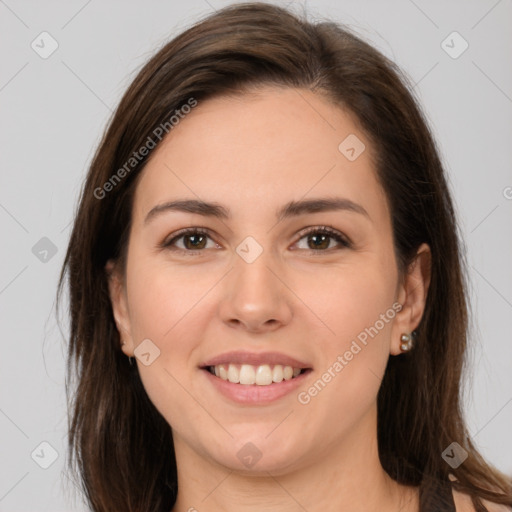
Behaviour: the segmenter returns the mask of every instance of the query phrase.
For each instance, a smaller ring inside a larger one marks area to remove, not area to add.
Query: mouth
[[[310,372],[313,368],[300,367],[296,367],[288,365],[274,364],[263,364],[259,365],[243,364],[225,363],[214,365],[202,366],[201,369],[222,380],[234,384],[238,384],[244,386],[268,386],[286,381],[290,381],[298,378],[302,375]]]
[[[290,396],[301,386],[305,386],[309,375],[314,369],[274,364],[276,365],[265,364],[257,365],[226,363],[225,364],[209,365],[200,367],[200,371],[211,386],[211,389],[218,393],[231,403],[247,406],[265,406]]]
[[[200,363],[198,368],[209,384],[206,391],[208,394],[212,390],[230,401],[242,405],[264,406],[289,396],[298,388],[305,385],[313,368],[306,360],[302,361],[288,354],[272,351],[258,352],[243,350],[235,350],[214,356]]]

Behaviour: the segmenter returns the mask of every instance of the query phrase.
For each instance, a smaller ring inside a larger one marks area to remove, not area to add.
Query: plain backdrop
[[[218,0],[158,1],[33,1],[0,0],[0,138],[1,142],[0,207],[1,250],[0,275],[1,348],[0,369],[0,511],[86,511],[69,487],[65,473],[67,417],[64,388],[66,343],[56,323],[54,304],[56,285],[81,184],[110,114],[140,66],[165,42],[203,16],[230,3]],[[484,455],[500,469],[512,475],[512,341],[510,335],[512,311],[512,65],[512,0],[450,1],[403,0],[385,1],[349,1],[317,0],[294,2],[300,12],[304,7],[313,19],[322,17],[345,23],[400,65],[413,82],[437,141],[449,176],[467,249],[473,315],[472,358],[465,389],[465,409],[471,436]]]

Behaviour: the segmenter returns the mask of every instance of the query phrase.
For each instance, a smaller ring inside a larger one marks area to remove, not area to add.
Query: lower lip
[[[237,403],[257,405],[270,403],[283,397],[294,391],[301,385],[311,372],[311,368],[296,377],[289,380],[284,380],[279,383],[274,383],[267,385],[251,385],[235,384],[214,375],[207,369],[201,369],[212,384],[221,394]]]

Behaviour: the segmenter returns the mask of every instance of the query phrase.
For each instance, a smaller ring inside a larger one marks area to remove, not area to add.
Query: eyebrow
[[[279,222],[288,218],[308,213],[315,213],[329,211],[348,211],[360,214],[370,219],[369,215],[365,208],[358,204],[346,198],[335,197],[333,198],[321,198],[295,201],[291,201],[286,204],[276,212],[276,217]],[[144,222],[146,224],[151,220],[166,212],[173,211],[190,213],[210,217],[227,220],[231,218],[229,209],[218,203],[192,199],[181,199],[160,204],[151,209],[147,215]]]

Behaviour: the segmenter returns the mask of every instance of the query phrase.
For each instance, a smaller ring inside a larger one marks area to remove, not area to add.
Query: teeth
[[[223,365],[219,366],[219,374],[220,378],[224,380],[228,380],[228,374],[226,369],[222,366]],[[215,368],[217,368],[216,366]]]
[[[255,383],[255,373],[253,367],[249,365],[242,365],[239,372],[240,378],[239,383],[241,384],[250,385]],[[228,375],[229,377],[229,372],[231,369],[231,364],[228,371]]]
[[[240,370],[234,365],[229,364],[227,375],[227,380],[233,383],[239,383],[240,381]]]
[[[273,382],[274,382],[278,383],[282,381],[284,377],[283,373],[283,369],[282,365],[275,365],[273,369],[272,378]]]
[[[294,368],[290,366],[276,365],[271,366],[267,364],[256,366],[246,364],[238,365],[232,364],[226,365],[222,364],[209,368],[211,373],[224,380],[234,383],[239,383],[243,385],[260,385],[262,386],[280,382],[284,380],[289,380],[298,376],[301,372],[301,368]]]
[[[262,365],[257,368],[255,378],[255,383],[258,385],[270,385],[273,381],[272,376],[272,372],[269,365]],[[253,367],[248,366],[249,368]]]

